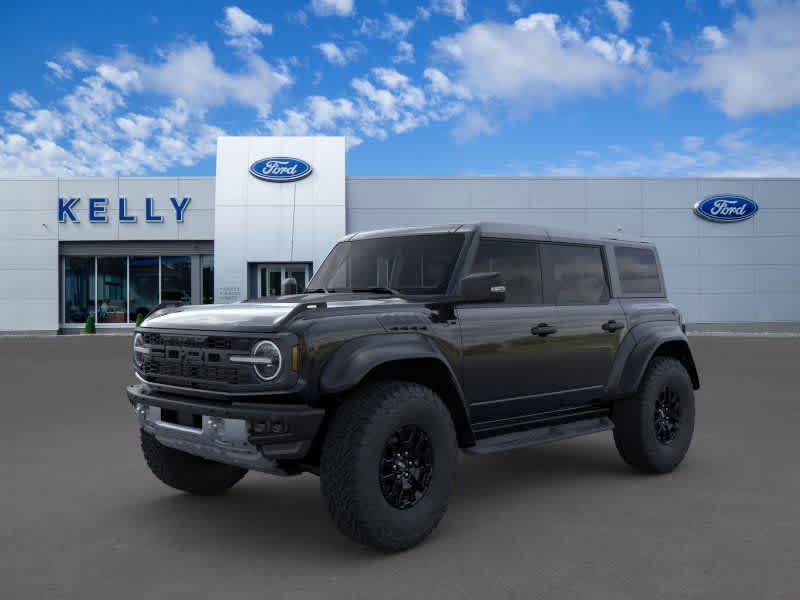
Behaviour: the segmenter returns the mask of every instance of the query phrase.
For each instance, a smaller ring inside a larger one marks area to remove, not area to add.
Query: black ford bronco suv
[[[154,312],[136,330],[132,357],[139,382],[126,390],[140,422],[143,454],[154,475],[171,487],[195,494],[217,494],[231,487],[250,470],[283,475],[311,472],[320,475],[322,494],[336,527],[355,540],[385,550],[405,550],[426,538],[445,514],[461,452],[485,454],[609,430],[624,461],[645,473],[668,473],[684,459],[694,431],[694,391],[700,384],[679,311],[668,300],[656,250],[651,244],[505,224],[481,224],[422,227],[351,234],[336,244],[303,293],[228,305],[173,307]]]

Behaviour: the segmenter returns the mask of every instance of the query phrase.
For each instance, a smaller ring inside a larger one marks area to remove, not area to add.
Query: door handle
[[[547,336],[553,334],[557,332],[557,328],[546,323],[541,323],[536,326],[531,328],[531,333],[542,337]]]
[[[601,326],[604,331],[611,333],[615,332],[624,328],[626,326],[622,323],[618,322],[614,320],[609,320]]]

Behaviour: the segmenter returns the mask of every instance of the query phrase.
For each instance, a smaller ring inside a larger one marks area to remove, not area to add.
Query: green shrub
[[[145,317],[145,315],[141,313],[138,313],[136,317],[135,322],[135,326],[138,327],[140,326]]]
[[[96,333],[95,321],[93,316],[89,315],[86,320],[84,331],[85,333],[92,334]]]

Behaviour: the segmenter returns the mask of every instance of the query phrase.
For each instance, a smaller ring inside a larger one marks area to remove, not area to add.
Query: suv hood
[[[271,299],[267,301],[250,301],[241,303],[222,305],[197,305],[176,307],[158,311],[147,317],[140,328],[219,331],[246,331],[255,333],[275,330],[305,305],[326,304],[328,310],[384,305],[405,305],[409,302],[402,298],[378,294],[354,293],[331,293],[327,294],[302,294]]]

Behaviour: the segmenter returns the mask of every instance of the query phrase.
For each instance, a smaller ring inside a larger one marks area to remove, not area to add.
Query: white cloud
[[[515,16],[519,16],[521,14],[522,10],[519,4],[512,0],[508,0],[506,7],[509,13]]]
[[[181,98],[200,109],[221,105],[231,102],[255,108],[262,116],[270,111],[270,101],[276,93],[292,81],[285,69],[273,67],[258,55],[249,54],[243,58],[245,69],[239,72],[227,71],[217,65],[214,55],[207,44],[194,42],[163,53],[162,62],[154,64],[139,63],[139,71],[145,89],[168,96]]]
[[[311,9],[314,14],[318,16],[338,16],[342,17],[351,16],[354,12],[354,4],[353,0],[311,0]]]
[[[12,92],[9,96],[9,100],[14,107],[20,110],[29,110],[38,105],[38,101],[25,91]]]
[[[692,75],[679,76],[681,81],[689,80],[682,87],[704,91],[728,116],[739,117],[758,112],[773,112],[800,106],[800,37],[797,33],[797,25],[800,21],[800,2],[757,2],[753,4],[753,15],[737,15],[731,32],[725,36],[727,44],[715,47],[697,57],[697,71]]]
[[[711,45],[713,49],[718,50],[724,48],[728,45],[727,37],[715,26],[705,26],[702,31],[702,38]]]
[[[461,21],[467,19],[467,0],[433,0],[430,5],[429,11],[444,14],[452,17],[457,21]]]
[[[544,167],[544,172],[554,175],[562,174],[568,170],[571,175],[636,176],[698,176],[721,177],[795,177],[800,170],[800,149],[790,143],[775,143],[766,135],[756,138],[757,132],[750,129],[733,130],[712,143],[698,136],[684,136],[678,149],[656,143],[647,151],[627,152],[621,158],[610,160],[606,152],[579,151],[580,162],[569,161],[565,164],[555,164]]]
[[[390,67],[373,68],[368,74],[351,80],[354,97],[332,99],[322,96],[312,96],[306,99],[301,108],[284,110],[280,117],[267,120],[264,127],[271,133],[277,135],[334,134],[347,136],[349,148],[359,144],[366,138],[381,140],[386,139],[390,133],[401,134],[426,125],[431,122],[448,120],[463,111],[463,104],[445,99],[433,93],[429,94],[418,86],[414,85],[408,76]]]
[[[429,82],[429,87],[434,94],[445,96],[451,96],[462,100],[466,100],[472,97],[471,93],[463,86],[453,83],[448,76],[438,69],[434,68],[427,68],[424,72],[424,76]]]
[[[103,63],[96,68],[97,72],[104,80],[118,88],[123,94],[127,94],[133,91],[141,89],[141,82],[139,74],[135,69],[122,69],[113,64]]]
[[[388,31],[392,36],[400,38],[406,37],[414,25],[414,19],[403,19],[392,13],[387,13],[386,17],[387,21]]]
[[[464,114],[457,125],[451,130],[451,134],[457,142],[464,143],[482,135],[489,135],[495,133],[496,129],[481,113],[476,110],[471,110]]]
[[[262,118],[268,117],[272,97],[292,81],[283,68],[275,68],[253,53],[240,53],[241,69],[232,72],[219,66],[214,55],[205,43],[184,42],[159,52],[155,60],[147,60],[122,50],[114,57],[95,56],[76,48],[49,62],[75,75],[74,84],[64,77],[59,85],[72,85],[53,102],[44,106],[29,94],[17,91],[8,99],[14,109],[2,115],[9,129],[0,131],[0,175],[130,175],[163,172],[176,165],[191,165],[215,152],[216,138],[225,133],[222,129],[206,122],[206,111],[212,107],[235,104],[251,107]],[[127,108],[129,103],[139,95],[147,95],[146,110],[134,112]],[[48,65],[54,75],[58,70]]]
[[[697,136],[686,136],[682,138],[681,144],[684,151],[690,152],[694,152],[700,149],[704,145],[705,141],[703,137]]]
[[[396,49],[398,53],[392,57],[392,61],[396,63],[415,63],[414,52],[414,46],[410,43],[404,40],[398,42]]]
[[[69,70],[60,64],[54,61],[46,61],[45,64],[47,67],[57,79],[66,79],[70,78],[71,74]]]
[[[660,22],[660,27],[663,32],[666,39],[667,43],[672,43],[673,39],[673,32],[672,27],[670,21],[664,20]]]
[[[373,37],[388,40],[402,40],[407,36],[416,23],[414,18],[404,19],[392,13],[386,13],[383,19],[368,17],[362,18],[359,25],[358,34],[368,37]]]
[[[630,28],[631,20],[632,10],[629,4],[622,0],[606,0],[606,8],[615,20],[617,28],[620,33],[623,33]]]
[[[631,42],[613,35],[604,41],[598,37],[591,43],[585,40],[577,30],[561,22],[559,15],[535,13],[510,25],[489,22],[476,24],[453,36],[441,38],[433,43],[442,59],[455,65],[455,76],[448,76],[472,95],[482,100],[505,100],[521,106],[548,105],[562,98],[600,94],[619,87],[631,76],[630,63],[643,61],[644,53],[637,60],[637,51]]]
[[[236,6],[230,6],[225,8],[225,19],[217,25],[229,38],[225,43],[231,46],[241,48],[252,51],[262,48],[262,43],[257,37],[263,35],[271,35],[273,31],[273,26],[269,23],[265,23],[260,21]]]
[[[362,51],[362,47],[357,45],[352,45],[345,48],[340,48],[335,42],[324,42],[313,46],[321,51],[324,57],[328,62],[337,66],[343,66],[354,60]]]

